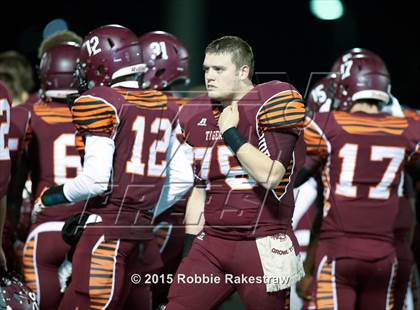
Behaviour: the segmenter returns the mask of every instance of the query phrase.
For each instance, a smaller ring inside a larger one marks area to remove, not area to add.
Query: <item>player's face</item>
[[[207,53],[204,60],[203,67],[205,74],[205,82],[208,95],[211,99],[222,101],[223,100],[231,100],[238,89],[239,81],[240,83],[239,75],[239,71],[234,63],[233,64],[231,54],[224,54]]]

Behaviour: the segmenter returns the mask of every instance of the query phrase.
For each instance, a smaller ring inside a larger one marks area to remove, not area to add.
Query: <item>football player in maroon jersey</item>
[[[10,124],[11,95],[10,91],[4,83],[0,80],[0,172],[1,170],[0,177],[0,268],[7,269],[6,258],[3,249],[3,228],[6,216],[6,208],[7,210],[6,201],[7,197],[6,197],[10,176],[10,170],[11,166],[10,159],[10,153],[8,147],[8,139]]]
[[[18,246],[22,247],[24,243],[26,236],[20,236],[23,238],[18,238],[18,229],[25,227],[29,228],[29,223],[25,222],[24,218],[21,214],[22,196],[22,189],[26,181],[26,174],[28,161],[23,159],[25,156],[25,151],[27,143],[27,135],[31,112],[22,105],[12,106],[10,113],[11,117],[8,145],[11,159],[11,177],[7,194],[7,217],[4,229],[3,241],[5,253],[10,263],[9,270],[12,271],[21,272],[22,266],[21,267],[22,256],[16,255],[15,250]]]
[[[18,240],[16,236],[16,230],[20,217],[20,206],[22,202],[22,191],[18,189],[22,187],[24,182],[16,175],[16,169],[20,162],[20,158],[24,147],[24,139],[29,122],[30,114],[27,110],[20,106],[28,101],[31,101],[37,96],[29,94],[34,85],[32,67],[28,59],[21,54],[15,51],[7,51],[0,54],[0,78],[7,86],[10,90],[12,96],[11,100],[12,106],[10,112],[9,136],[7,144],[9,150],[11,169],[9,186],[7,190],[7,213],[3,235],[3,247],[8,262],[10,271],[21,271],[21,259],[15,255],[15,246]],[[23,245],[22,240],[19,245]]]
[[[154,89],[162,91],[169,95],[173,95],[178,104],[180,110],[189,100],[180,96],[180,92],[175,88],[180,85],[189,85],[188,51],[185,46],[175,35],[162,31],[152,31],[144,34],[138,38],[142,48],[144,61],[148,70],[142,75],[141,84],[142,89]],[[179,160],[168,167],[167,177],[158,202],[155,208],[153,221],[154,225],[153,231],[160,248],[163,264],[162,274],[173,276],[175,273],[182,258],[185,231],[183,223],[185,212],[187,194],[185,194],[185,186],[179,186],[180,181],[177,177],[186,173],[182,168],[184,164]],[[167,282],[160,282],[152,286],[154,307],[167,302],[167,294],[171,284]],[[172,150],[182,152],[191,153],[185,143],[181,144],[175,139]],[[194,179],[192,172],[190,176],[191,187]],[[182,136],[181,129],[177,127],[178,135]],[[180,159],[188,160],[186,156]]]
[[[21,255],[15,255],[15,250],[20,253],[28,235],[31,224],[30,216],[30,205],[33,204],[28,198],[22,199],[22,191],[27,180],[28,166],[30,160],[26,156],[27,144],[31,135],[28,134],[29,124],[33,104],[39,101],[39,91],[29,96],[28,92],[34,83],[32,77],[32,69],[27,60],[18,54],[8,52],[1,58],[5,63],[0,65],[0,76],[9,76],[9,81],[15,98],[11,112],[11,119],[9,141],[9,147],[11,159],[11,177],[7,202],[8,208],[7,219],[5,227],[4,241],[7,246],[6,255],[11,257],[7,260],[12,262],[9,269],[21,272],[22,267],[21,265],[22,259]],[[50,36],[41,43],[38,52],[38,57],[41,58],[48,49],[60,43],[69,42],[81,43],[81,38],[74,33],[69,31],[64,31]],[[28,181],[26,190],[30,191],[31,185]],[[21,207],[22,203],[29,208],[25,207]]]
[[[203,231],[198,234],[187,257],[181,263],[169,293],[168,309],[209,309],[215,307],[234,291],[237,290],[245,306],[254,309],[282,309],[288,306],[289,287],[303,276],[303,269],[295,251],[298,247],[291,225],[294,202],[292,187],[296,170],[301,166],[303,158],[303,142],[300,133],[305,112],[301,96],[292,85],[277,80],[254,86],[251,80],[253,73],[253,55],[251,47],[239,37],[227,36],[214,41],[207,46],[203,66],[208,95],[195,98],[181,110],[180,121],[186,142],[193,148],[197,181],[187,206],[187,217],[189,211],[200,214],[204,206],[205,225]],[[251,284],[242,281],[230,281],[233,277],[254,278],[261,279]],[[194,281],[182,281],[189,277],[198,279]],[[280,278],[287,281],[282,283],[273,283]],[[219,282],[206,282],[209,277]],[[282,272],[275,267],[283,268]]]
[[[307,152],[320,157],[323,163],[324,199],[323,220],[317,249],[315,267],[313,275],[316,280],[314,292],[316,307],[320,309],[335,308],[352,309],[356,306],[361,309],[382,308],[394,305],[393,288],[397,263],[395,254],[393,229],[398,210],[398,199],[397,190],[404,162],[417,156],[418,149],[420,126],[419,122],[393,117],[380,112],[380,107],[389,101],[390,78],[383,61],[377,56],[370,54],[357,54],[346,58],[341,66],[337,79],[337,90],[336,97],[340,111],[314,114],[305,128],[305,139],[307,146]]]
[[[74,73],[76,65],[76,61],[80,51],[80,46],[72,43],[65,43],[56,45],[46,50],[41,59],[40,66],[41,100],[27,107],[31,113],[27,155],[32,185],[32,192],[36,198],[47,188],[74,178],[81,170],[81,162],[75,147],[75,130],[66,100],[67,96],[78,92]],[[71,207],[64,205],[47,211],[33,219],[29,234],[24,247],[23,269],[25,282],[37,295],[37,300],[41,307],[47,309],[57,309],[62,296],[62,286],[59,280],[59,270],[70,248],[61,237],[61,231],[66,218],[82,210],[83,204],[78,205]]]
[[[175,136],[178,107],[174,100],[155,90],[139,91],[139,77],[145,72],[140,44],[137,37],[131,30],[119,25],[106,25],[93,30],[86,36],[82,45],[77,72],[81,86],[87,89],[71,106],[72,118],[78,132],[83,137],[85,146],[83,172],[76,178],[60,186],[51,187],[43,193],[36,206],[35,213],[42,213],[58,203],[75,202],[97,196],[103,196],[89,200],[87,209],[90,214],[86,219],[85,228],[77,244],[73,258],[73,268],[79,272],[72,274],[72,280],[59,309],[107,307],[114,309],[123,308],[132,290],[131,276],[133,272],[151,271],[160,266],[160,257],[156,242],[152,240],[151,211],[159,197],[166,174],[167,152]],[[139,303],[139,307],[148,308],[147,300],[135,298],[129,301]],[[185,172],[192,168],[187,166]],[[143,262],[140,267],[139,260]]]

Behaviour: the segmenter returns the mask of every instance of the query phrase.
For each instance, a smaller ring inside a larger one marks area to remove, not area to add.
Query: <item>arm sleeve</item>
[[[170,144],[167,154],[167,160],[168,164],[167,171],[167,177],[157,204],[155,210],[155,216],[159,215],[168,209],[184,196],[192,186],[194,182],[194,176],[192,166],[193,156],[192,149],[188,144],[179,142],[177,138],[177,134],[180,130],[179,125],[176,131],[174,131],[171,137]]]
[[[298,139],[302,131],[305,117],[305,107],[301,95],[294,89],[280,91],[276,94],[264,102],[257,113],[258,139],[258,147],[261,152],[268,156],[273,160],[279,161],[286,170],[281,181],[273,190],[277,199],[280,200],[286,192],[290,183],[291,177],[294,171],[295,163],[294,151],[297,146]]]
[[[75,202],[88,199],[88,198],[103,194],[107,190],[109,181],[111,176],[113,161],[113,157],[115,149],[114,141],[110,138],[97,136],[87,136],[86,140],[84,162],[83,172],[75,178],[64,185],[63,191],[66,198],[71,202]]]
[[[295,207],[293,217],[293,228],[296,229],[296,226],[300,220],[315,201],[317,197],[318,193],[317,188],[317,183],[314,178],[310,178],[307,182],[304,183],[300,186],[294,188]]]

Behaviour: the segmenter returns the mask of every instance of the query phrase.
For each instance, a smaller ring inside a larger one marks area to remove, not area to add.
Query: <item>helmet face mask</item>
[[[162,90],[170,86],[173,86],[175,82],[183,81],[185,85],[189,83],[188,55],[188,51],[180,40],[173,35],[162,31],[156,31],[147,33],[138,38],[142,48],[144,60],[147,67],[147,70],[142,77],[141,88],[146,89],[155,89]]]
[[[42,56],[39,68],[39,74],[42,93],[44,97],[59,98],[64,98],[68,95],[77,92],[78,86],[75,77],[76,61],[80,52],[80,46],[74,43],[66,43],[58,44],[48,49]]]
[[[81,52],[77,63],[76,76],[80,83],[82,89],[89,89],[98,86],[109,86],[117,83],[121,80],[125,81],[129,80],[134,81],[138,80],[140,74],[144,73],[145,69],[143,62],[141,47],[135,34],[127,28],[117,25],[106,25],[98,28],[90,32],[85,38],[81,48]]]

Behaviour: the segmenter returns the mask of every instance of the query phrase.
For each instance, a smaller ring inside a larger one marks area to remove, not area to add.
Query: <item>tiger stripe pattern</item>
[[[46,103],[41,101],[33,105],[33,110],[34,114],[40,117],[42,121],[43,121],[49,124],[53,124],[70,123],[72,122],[72,116],[70,111],[68,107],[63,104],[63,107],[52,107]]]
[[[24,278],[25,282],[30,289],[34,292],[37,293],[37,277],[35,267],[35,249],[36,239],[35,241],[36,236],[34,236],[28,240],[25,245],[23,253],[23,270]]]
[[[316,288],[316,301],[317,309],[322,310],[335,310],[337,301],[336,302],[335,285],[335,261],[327,262],[325,257],[324,262],[321,262],[321,268],[318,275],[317,279]]]
[[[380,118],[376,117],[368,117],[366,116],[360,117],[351,113],[341,112],[334,112],[335,119],[340,126],[347,132],[351,134],[368,135],[376,135],[380,134],[385,135],[401,135],[408,126],[408,121],[404,118],[400,118],[389,116],[385,116]]]
[[[96,134],[104,134],[112,136],[119,122],[115,107],[101,98],[88,95],[86,96],[82,96],[75,100],[74,104],[72,106],[71,110],[73,117],[73,122],[79,134],[83,134],[84,132],[88,132]]]
[[[97,247],[92,250],[91,262],[90,265],[89,286],[90,308],[93,309],[105,309],[112,298],[115,278],[115,266],[119,243],[119,241],[106,241],[102,240]]]
[[[296,127],[300,127],[303,126],[305,114],[305,108],[303,100],[300,94],[294,90],[286,90],[278,93],[262,104],[257,116],[259,126],[262,131],[266,130]]]

